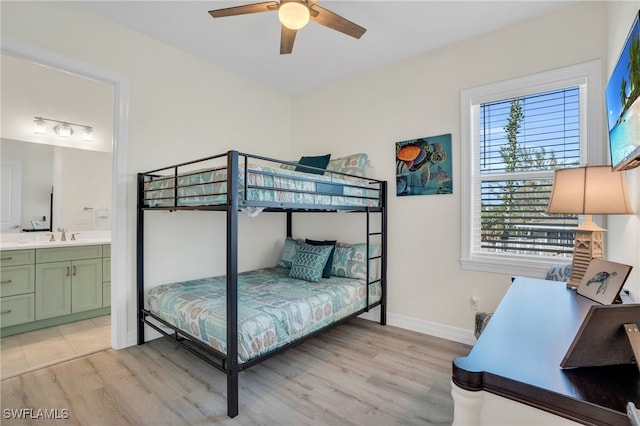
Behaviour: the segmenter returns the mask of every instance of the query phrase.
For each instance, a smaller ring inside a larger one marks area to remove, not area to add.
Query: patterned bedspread
[[[353,178],[333,174],[323,175],[310,174],[279,168],[250,164],[247,175],[248,186],[246,200],[304,204],[338,206],[366,206],[373,207],[378,205],[379,191],[371,189],[367,179],[354,176]],[[177,176],[177,206],[213,205],[226,203],[227,167],[221,167],[185,173]],[[145,183],[145,203],[151,207],[172,206],[176,179],[172,177],[163,177]],[[240,166],[239,196],[244,199],[244,166]]]
[[[289,278],[289,268],[275,267],[240,273],[238,279],[238,359],[242,363],[273,350],[365,307],[366,284],[363,280],[335,277],[324,279],[319,283],[315,283]],[[175,326],[221,352],[226,353],[226,277],[220,276],[158,286],[150,290],[148,297],[150,311]],[[381,299],[381,286],[377,283],[370,286],[370,305]]]

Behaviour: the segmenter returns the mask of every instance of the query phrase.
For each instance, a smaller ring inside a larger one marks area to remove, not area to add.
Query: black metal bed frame
[[[138,174],[137,233],[137,345],[145,344],[145,324],[164,335],[172,338],[189,351],[227,375],[227,415],[232,418],[238,415],[238,373],[278,353],[298,344],[375,307],[380,306],[380,325],[386,325],[386,307],[387,229],[386,208],[387,182],[365,178],[359,178],[376,187],[371,189],[377,192],[378,207],[330,206],[308,204],[255,201],[247,199],[248,189],[263,189],[247,182],[248,167],[244,167],[244,197],[239,197],[239,157],[244,158],[244,164],[249,165],[248,159],[264,160],[274,163],[296,165],[284,161],[234,151]],[[287,221],[286,230],[288,238],[292,236],[292,223],[293,213],[346,211],[366,214],[367,289],[365,307],[350,315],[272,351],[243,363],[238,364],[238,349],[236,344],[238,335],[238,303],[237,292],[238,270],[238,222],[239,210],[243,207],[262,207],[268,212],[285,212]],[[210,347],[196,338],[160,318],[144,307],[144,213],[149,210],[201,210],[226,212],[226,270],[227,354]],[[226,203],[212,205],[182,206],[178,201],[178,182],[179,168],[226,157],[227,178],[226,183]],[[154,178],[174,178],[173,205],[150,207],[145,196],[145,183]],[[339,185],[316,180],[311,173],[308,178],[300,178],[324,185],[322,191],[307,192],[316,195],[337,195],[331,185]],[[378,282],[381,286],[381,300],[369,304],[369,286]],[[381,251],[379,256],[368,256],[371,236],[379,236]],[[370,280],[369,267],[371,260],[380,259],[380,275],[378,279]],[[380,231],[371,233],[370,213],[380,213]],[[171,175],[156,175],[170,170]],[[331,172],[336,175],[351,176],[343,173]],[[287,192],[304,192],[287,189]]]

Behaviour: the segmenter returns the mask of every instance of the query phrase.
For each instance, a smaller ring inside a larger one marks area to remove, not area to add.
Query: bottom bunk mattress
[[[366,304],[366,280],[331,276],[317,283],[290,278],[288,268],[276,267],[245,272],[238,275],[238,361],[242,363],[285,345],[364,308]],[[157,286],[149,291],[148,299],[150,312],[215,349],[226,354],[226,276],[219,276]],[[378,282],[369,286],[369,305],[381,300],[381,287]]]

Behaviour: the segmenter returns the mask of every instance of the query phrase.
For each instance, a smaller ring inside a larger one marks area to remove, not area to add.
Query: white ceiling
[[[543,0],[489,1],[424,1],[321,0],[320,5],[366,28],[367,32],[358,40],[312,22],[298,32],[292,55],[279,55],[280,26],[276,12],[254,14],[213,19],[207,12],[209,10],[258,2],[249,1],[86,1],[76,3],[97,14],[256,81],[288,94],[297,94],[332,81],[382,66],[556,10],[576,1]]]

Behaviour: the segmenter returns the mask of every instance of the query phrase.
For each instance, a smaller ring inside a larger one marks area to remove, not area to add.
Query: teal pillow
[[[337,243],[335,248],[331,271],[331,275],[341,277],[360,279],[366,279],[367,264],[366,243],[351,244]],[[381,253],[379,244],[370,244],[369,249],[369,258],[377,256]],[[371,265],[371,275],[375,278],[378,274],[379,262],[374,261]]]
[[[331,246],[331,251],[325,265],[323,269],[322,278],[330,278],[334,251],[337,240],[329,240],[319,241],[307,239],[305,241],[307,244],[319,246]]]
[[[280,260],[278,263],[278,266],[289,268],[291,268],[293,259],[294,259],[298,251],[299,246],[305,242],[301,239],[294,239],[288,236],[285,241],[283,249]]]
[[[289,276],[295,278],[312,282],[318,282],[321,280],[323,270],[333,246],[322,245],[316,246],[304,243],[299,246],[297,254],[293,260]]]
[[[295,171],[303,172],[322,175],[324,172],[330,160],[331,153],[323,156],[302,156],[298,162],[298,166],[296,166]],[[307,167],[303,167],[308,166],[313,167],[318,169],[314,169]]]

